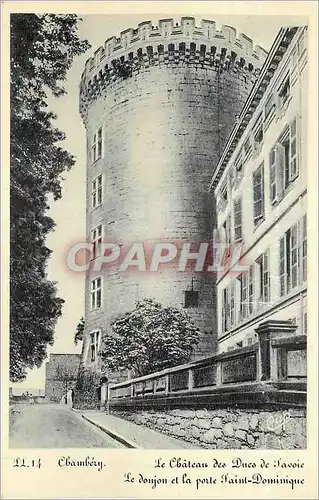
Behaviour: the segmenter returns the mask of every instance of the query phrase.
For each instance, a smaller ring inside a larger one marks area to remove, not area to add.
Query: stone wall
[[[80,354],[50,354],[49,360],[46,364],[45,394],[45,395],[51,402],[59,402],[64,394],[75,385],[77,378],[78,371],[80,360]]]
[[[153,411],[143,411],[138,413],[126,412],[111,412],[118,416],[136,423],[186,441],[207,449],[306,449],[306,412],[302,409],[293,409],[273,411],[263,411],[244,409],[187,410],[173,409],[165,412]]]

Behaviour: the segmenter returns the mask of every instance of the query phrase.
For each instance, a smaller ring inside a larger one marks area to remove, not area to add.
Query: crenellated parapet
[[[220,30],[216,30],[216,22],[209,20],[203,20],[198,28],[193,17],[181,17],[181,24],[174,24],[174,19],[161,19],[156,27],[149,20],[138,24],[137,29],[128,29],[121,32],[119,38],[113,37],[106,40],[103,47],[99,47],[94,53],[93,57],[87,60],[80,84],[80,113],[85,122],[88,104],[93,100],[109,85],[113,83],[118,79],[126,79],[144,67],[167,65],[173,66],[182,65],[197,65],[201,67],[206,67],[219,72],[228,71],[250,73],[256,77],[267,55],[266,51],[258,45],[254,46],[252,40],[244,34],[237,34],[236,29],[227,25],[223,25]]]

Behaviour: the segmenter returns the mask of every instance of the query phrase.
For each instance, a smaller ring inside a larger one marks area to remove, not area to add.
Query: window
[[[232,282],[229,286],[223,289],[222,298],[222,332],[226,332],[235,324],[236,320],[236,312],[235,289],[235,282]]]
[[[235,282],[232,282],[230,286],[230,323],[232,327],[234,325],[236,321],[236,317],[235,316],[236,312],[235,305],[236,307],[235,294]]]
[[[247,272],[242,272],[238,278],[240,282],[240,313],[241,319],[245,319],[247,317],[248,311],[248,279]]]
[[[276,147],[275,147],[270,151],[269,158],[270,182],[270,199],[271,203],[274,203],[277,199],[277,176],[276,151]]]
[[[198,291],[192,290],[186,290],[184,293],[184,307],[187,308],[197,308],[199,305],[199,295]]]
[[[94,331],[90,333],[90,348],[91,362],[94,362],[97,358],[98,353],[99,349],[100,333],[99,331]]]
[[[269,156],[270,178],[270,199],[271,203],[274,203],[282,198],[284,192],[296,178],[299,173],[298,146],[297,145],[299,124],[296,116],[284,130],[277,142],[270,152]]]
[[[234,202],[234,231],[235,241],[240,241],[242,238],[242,200],[243,199],[239,198]]]
[[[269,303],[270,297],[270,287],[269,264],[269,252],[268,250],[260,256],[256,261],[257,269],[258,276],[256,276],[256,281],[259,285],[259,292],[258,303],[262,306]]]
[[[224,222],[222,227],[223,229],[224,234],[223,235],[223,241],[224,241],[226,245],[230,245],[231,241],[231,216],[229,215]],[[227,254],[229,249],[226,248]]]
[[[103,189],[102,182],[102,175],[99,175],[97,178],[92,181],[92,208],[95,208],[102,204]]]
[[[93,163],[97,160],[102,157],[102,147],[103,143],[102,134],[102,127],[97,130],[97,132],[93,135],[92,148],[91,152],[92,154],[92,163]]]
[[[280,104],[280,107],[284,107],[283,106],[288,99],[290,95],[290,79],[289,74],[285,79],[280,87],[278,92]]]
[[[263,163],[253,174],[253,212],[254,224],[255,226],[264,219],[264,168]]]
[[[229,306],[228,290],[227,286],[226,288],[223,289],[222,300],[222,332],[226,332],[228,329]]]
[[[295,288],[298,284],[298,267],[299,261],[298,263],[299,258],[298,251],[299,251],[298,246],[298,225],[296,224],[291,227],[290,232],[290,260],[291,266],[290,275],[291,289]]]
[[[252,314],[254,310],[254,270],[254,265],[251,265],[249,268],[249,286],[248,290],[249,296],[249,314]]]
[[[100,277],[93,279],[91,282],[91,309],[93,310],[101,308],[102,302],[102,281],[101,277]]]
[[[302,281],[306,281],[307,279],[307,215],[304,215],[303,219],[302,220],[302,272],[301,277],[302,275]]]
[[[290,292],[307,279],[307,226],[306,214],[300,221],[289,228],[279,242],[279,263],[280,285],[280,295],[282,296]]]
[[[298,174],[297,148],[297,120],[298,119],[294,118],[290,125],[290,141],[289,147],[290,145],[289,154],[289,182],[293,181],[296,177]]]
[[[259,147],[263,141],[263,120],[262,115],[260,115],[256,122],[256,125],[255,125],[253,134],[254,138],[255,149],[258,149],[259,151]]]
[[[102,235],[102,224],[101,224],[95,228],[91,231],[91,240],[93,244],[93,252],[92,259],[96,259],[95,258],[100,256],[101,255]]]

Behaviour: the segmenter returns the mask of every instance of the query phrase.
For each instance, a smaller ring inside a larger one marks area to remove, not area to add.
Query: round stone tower
[[[154,242],[190,243],[195,244],[210,241],[214,224],[214,203],[209,199],[208,190],[212,173],[236,119],[244,104],[266,56],[266,52],[259,46],[254,47],[251,39],[229,26],[223,26],[218,32],[214,21],[203,20],[200,27],[196,26],[194,17],[183,17],[180,24],[175,24],[172,18],[160,20],[157,27],[148,21],[140,23],[136,29],[128,29],[120,33],[120,38],[109,37],[87,62],[81,79],[80,92],[80,111],[87,133],[87,239],[97,238],[98,231],[102,232],[103,241],[116,243],[127,248],[133,243],[141,241],[150,252]],[[195,290],[187,310],[201,330],[201,339],[195,357],[214,353],[217,336],[215,317],[215,288],[213,275],[177,271],[177,266],[171,265],[154,272],[129,270],[120,273],[118,267],[108,268],[101,276],[102,290],[100,307],[92,306],[91,296],[93,275],[88,274],[86,286],[86,345],[83,350],[84,366],[97,366],[90,353],[91,332],[97,330],[103,332],[118,315],[132,309],[137,299],[153,297],[163,304],[185,307],[185,291]],[[102,199],[92,201],[101,186]]]

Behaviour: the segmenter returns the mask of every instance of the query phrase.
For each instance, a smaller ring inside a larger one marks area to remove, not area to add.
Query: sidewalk
[[[129,448],[142,449],[201,449],[194,445],[169,436],[125,420],[112,415],[108,415],[100,411],[77,411],[81,413],[83,418]]]

